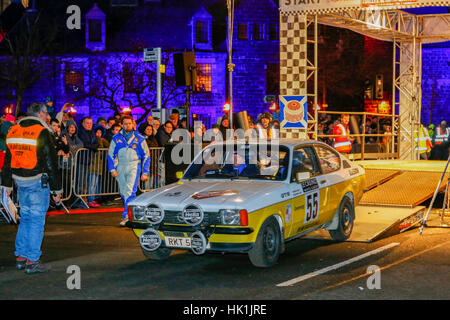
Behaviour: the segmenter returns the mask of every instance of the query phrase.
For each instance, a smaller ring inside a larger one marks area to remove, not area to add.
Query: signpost
[[[143,56],[145,64],[146,63],[151,63],[156,62],[157,84],[157,108],[160,112],[161,110],[161,57],[161,49],[162,48],[159,47],[155,48],[151,48],[153,49],[145,48],[144,47],[144,52]],[[163,121],[166,119],[162,119]]]

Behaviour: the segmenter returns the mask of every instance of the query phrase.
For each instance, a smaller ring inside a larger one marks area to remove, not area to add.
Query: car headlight
[[[234,209],[223,209],[219,211],[219,215],[221,216],[222,223],[226,225],[241,225],[241,221],[240,210]]]
[[[133,218],[133,219],[138,221],[142,221],[146,220],[145,217],[145,207],[143,206],[135,206],[132,208]]]

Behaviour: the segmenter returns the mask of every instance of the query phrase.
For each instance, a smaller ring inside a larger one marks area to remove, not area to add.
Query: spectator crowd
[[[163,148],[183,140],[178,139],[174,141],[173,134],[176,129],[187,129],[191,139],[196,139],[206,143],[213,143],[218,140],[225,140],[230,138],[230,120],[227,114],[223,115],[218,123],[211,126],[209,133],[206,137],[207,128],[203,125],[188,128],[186,117],[180,119],[180,113],[175,109],[163,124],[160,119],[149,115],[142,123],[137,124],[130,114],[117,112],[110,118],[98,117],[95,122],[91,117],[87,116],[75,122],[74,104],[66,103],[57,114],[50,98],[46,98],[47,112],[47,125],[54,138],[55,146],[62,168],[69,168],[73,166],[74,157],[78,150],[83,149],[87,150],[84,156],[77,158],[76,169],[74,176],[73,187],[77,194],[88,194],[87,203],[89,207],[97,207],[112,200],[112,196],[93,196],[97,194],[101,194],[102,178],[109,175],[106,153],[96,151],[110,148],[111,142],[116,135],[123,131],[123,119],[128,117],[132,122],[132,131],[137,133],[136,137],[143,137],[147,146],[146,150],[151,150],[155,148]],[[367,134],[364,141],[366,147],[375,146],[377,152],[391,153],[395,152],[397,137],[392,135],[392,125],[390,117],[373,117],[367,116],[364,124],[360,119],[356,121],[359,132]],[[422,159],[443,160],[448,159],[448,149],[450,141],[450,131],[445,120],[437,126],[431,125],[425,128],[421,126],[419,140],[424,142],[424,148],[420,151]],[[264,112],[258,116],[256,121],[248,114],[247,123],[254,135],[260,138],[277,138],[280,125],[279,120],[274,120],[269,112]],[[320,135],[333,135],[335,127],[340,126],[342,119],[335,119],[329,114],[320,114],[318,129],[319,139],[334,147],[337,141],[336,137],[320,137]],[[9,114],[1,117],[0,130],[0,171],[3,164],[6,148],[6,137],[10,128],[27,114],[18,114],[17,119]],[[150,157],[150,180],[155,181],[159,179],[157,170],[158,166],[157,157]],[[73,195],[68,201],[70,208],[84,207],[83,200]],[[361,143],[361,139],[349,139],[353,145],[350,152],[359,152],[354,143]],[[147,182],[150,189],[159,185]]]
[[[46,97],[47,113],[47,128],[53,135],[56,151],[59,158],[59,164],[62,169],[73,168],[76,159],[76,171],[73,175],[72,187],[76,194],[86,194],[93,195],[87,197],[87,206],[92,207],[98,207],[111,202],[114,197],[110,196],[94,196],[101,193],[102,179],[110,174],[108,171],[107,156],[106,152],[96,152],[100,149],[108,149],[114,136],[121,132],[124,118],[129,118],[130,113],[121,113],[117,112],[110,118],[98,117],[95,122],[93,118],[89,116],[84,117],[77,122],[73,104],[69,103],[64,104],[59,112],[56,111],[51,98]],[[198,127],[188,129],[186,118],[180,118],[179,112],[174,108],[167,121],[162,124],[160,119],[149,115],[142,123],[138,124],[131,118],[133,131],[138,133],[145,139],[148,149],[165,147],[182,141],[182,139],[173,140],[173,132],[177,129],[187,129],[191,139],[199,139],[203,142],[209,143],[219,140],[229,138],[230,120],[226,113],[218,123],[211,126],[212,135],[205,136],[207,129],[203,124]],[[256,122],[252,117],[248,116],[249,129],[253,129],[255,136],[267,138],[277,137],[274,129],[279,129],[279,121],[272,119],[272,115],[268,112],[261,113]],[[28,115],[20,112],[16,118],[9,114],[0,118],[0,171],[2,166],[6,150],[6,137],[10,128]],[[86,208],[83,200],[73,194],[67,203],[70,208]],[[159,181],[157,169],[157,157],[152,157],[150,167],[152,181]],[[83,152],[83,156],[75,158],[79,149],[88,150]],[[148,186],[153,189],[158,183],[153,183]]]

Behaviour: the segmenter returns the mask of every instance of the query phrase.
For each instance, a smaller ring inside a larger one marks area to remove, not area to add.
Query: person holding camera
[[[21,220],[16,237],[15,244],[16,267],[19,271],[24,269],[27,274],[48,272],[49,268],[39,262],[42,254],[41,248],[44,232],[45,220],[51,194],[55,202],[59,203],[61,199],[62,189],[60,173],[58,169],[57,155],[51,130],[46,124],[47,112],[46,104],[34,103],[28,107],[28,116],[22,119],[10,129],[6,141],[7,147],[4,166],[1,177],[1,182],[9,197],[12,191],[13,181],[17,186],[17,190],[20,208]]]

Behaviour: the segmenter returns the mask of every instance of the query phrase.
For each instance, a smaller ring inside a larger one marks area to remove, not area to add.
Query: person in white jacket
[[[119,191],[124,204],[124,210],[122,214],[122,220],[120,225],[124,227],[128,219],[128,203],[136,197],[139,180],[145,181],[149,178],[150,156],[148,146],[144,137],[139,133],[133,129],[133,119],[129,116],[125,116],[122,120],[123,129],[112,138],[108,154],[108,167],[109,171],[117,180],[119,187]]]

